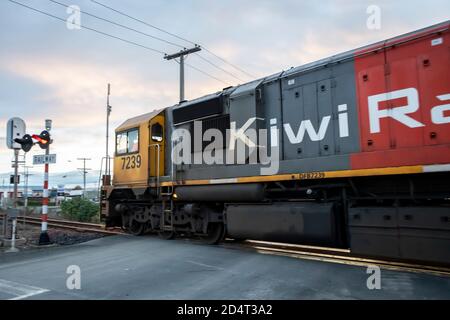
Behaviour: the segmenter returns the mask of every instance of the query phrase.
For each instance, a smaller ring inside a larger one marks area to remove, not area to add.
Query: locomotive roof
[[[407,33],[371,44],[338,54],[293,68],[283,72],[282,77],[287,77],[290,75],[311,70],[323,66],[333,63],[340,62],[344,60],[353,58],[361,54],[365,54],[379,50],[385,47],[388,47],[393,45],[397,45],[409,40],[426,35],[433,32],[437,32],[447,30],[450,28],[450,20]]]
[[[150,120],[161,112],[164,108],[160,109],[157,109],[148,113],[143,114],[129,119],[124,122],[118,127],[117,127],[115,131],[117,132],[129,129],[135,127],[139,126],[142,122],[150,121]]]
[[[297,73],[305,72],[328,65],[334,63],[341,62],[347,59],[351,59],[360,54],[365,54],[393,45],[397,45],[405,41],[426,35],[432,32],[437,32],[446,30],[450,28],[450,20],[449,20],[427,27],[371,44],[338,54],[293,68],[264,77],[242,84],[229,88],[227,88],[220,92],[204,96],[178,104],[173,108],[181,108],[201,101],[210,99],[211,97],[232,92],[233,95],[256,83],[265,83],[273,81],[280,78],[285,78]]]

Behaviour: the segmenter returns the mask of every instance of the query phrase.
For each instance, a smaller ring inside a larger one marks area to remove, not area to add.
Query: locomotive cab
[[[133,188],[140,187],[147,187],[149,179],[156,178],[164,175],[164,112],[157,111],[128,120],[116,129],[116,147],[114,161],[114,175],[113,184],[118,187],[129,187]]]
[[[112,186],[103,185],[102,189],[101,214],[101,218],[106,221],[106,226],[121,226],[122,222],[117,211],[113,206],[118,206],[116,202],[107,200],[118,198],[132,200],[138,200],[144,196],[150,183],[159,182],[160,177],[165,175],[165,117],[164,110],[158,110],[136,117],[127,120],[115,129],[115,150],[114,157]]]

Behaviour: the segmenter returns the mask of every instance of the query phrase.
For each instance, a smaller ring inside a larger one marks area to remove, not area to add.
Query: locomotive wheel
[[[175,233],[174,231],[160,231],[159,230],[158,235],[161,239],[167,240],[171,240],[174,239],[176,234]]]
[[[146,224],[144,223],[140,223],[135,220],[134,219],[131,223],[131,224],[127,229],[127,231],[133,235],[138,236],[143,235],[146,230]]]
[[[208,233],[206,236],[202,236],[201,238],[204,243],[209,244],[216,244],[222,240],[224,236],[224,227],[223,223],[210,223],[208,226]]]

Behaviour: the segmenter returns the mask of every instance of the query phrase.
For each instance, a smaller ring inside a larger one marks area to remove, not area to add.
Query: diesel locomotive
[[[155,231],[166,240],[181,236],[197,237],[208,243],[216,243],[227,237],[237,240],[250,239],[343,248],[349,248],[353,254],[445,264],[450,264],[450,20],[436,25],[301,66],[238,86],[128,119],[115,130],[116,147],[114,159],[112,184],[105,180],[102,187],[101,214],[107,226],[119,226],[136,235]]]

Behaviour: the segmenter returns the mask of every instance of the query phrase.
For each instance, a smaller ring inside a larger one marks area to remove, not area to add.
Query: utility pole
[[[29,174],[29,169],[34,167],[32,166],[26,166],[26,165],[22,168],[24,168],[24,177],[25,179],[24,184],[25,182],[24,191],[24,195],[23,193],[24,199],[24,208],[25,212],[27,212],[28,202],[28,177],[32,174]]]
[[[109,120],[112,109],[109,102],[110,94],[110,84],[108,83],[107,91],[107,95],[106,114],[106,157],[105,174],[106,176],[110,175],[109,153]]]
[[[86,168],[86,161],[92,160],[89,158],[79,158],[76,160],[83,161],[83,168],[78,168],[78,170],[82,170],[83,174],[83,198],[85,198],[86,194],[86,175],[88,170],[93,170],[89,168]]]
[[[184,64],[185,56],[189,55],[189,54],[201,51],[201,47],[197,45],[195,45],[195,47],[188,49],[181,50],[180,52],[173,54],[169,55],[165,55],[164,59],[169,60],[175,59],[176,58],[180,58],[180,63],[179,61],[180,67],[180,102],[185,100],[185,94],[184,73]]]

